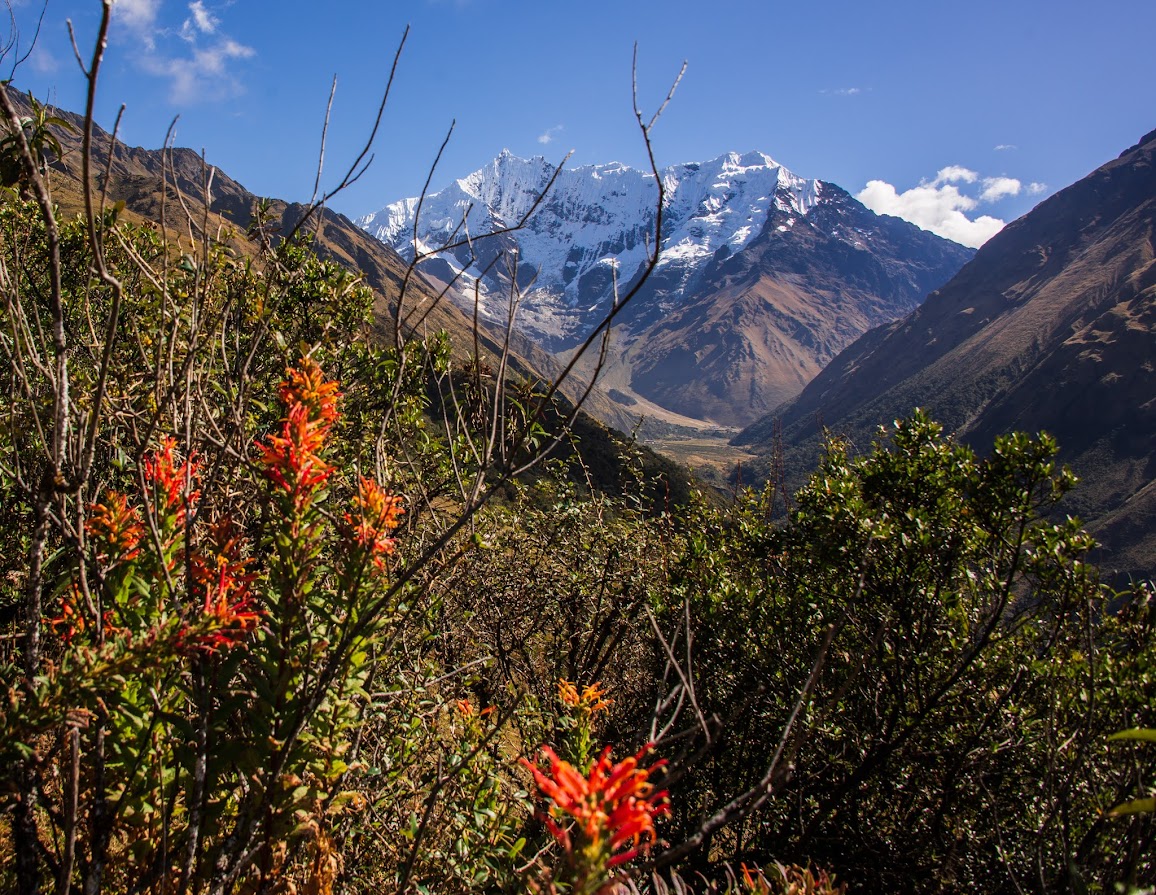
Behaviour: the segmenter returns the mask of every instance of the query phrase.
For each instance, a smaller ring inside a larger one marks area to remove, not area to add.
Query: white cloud
[[[1015,150],[1019,147],[1013,144],[999,144],[993,147],[994,151],[1010,151]]]
[[[980,200],[986,202],[994,202],[1009,197],[1018,195],[1022,187],[1021,182],[1017,179],[1004,176],[985,178],[983,182],[983,189],[980,195]]]
[[[113,9],[114,20],[118,21],[133,32],[134,36],[143,42],[146,49],[151,50],[155,47],[156,31],[156,21],[162,0],[116,0]]]
[[[977,180],[979,175],[974,171],[958,165],[951,165],[939,170],[935,179],[931,182],[931,186],[939,186],[944,184],[961,182],[966,183],[973,183]]]
[[[864,92],[863,88],[856,86],[839,88],[829,89],[823,89],[819,91],[821,94],[839,96],[853,96],[858,95]]]
[[[891,184],[874,179],[855,197],[875,213],[897,216],[945,238],[973,247],[979,247],[1004,226],[1003,221],[986,214],[970,220],[963,212],[974,210],[978,201],[964,194],[953,184],[926,183],[900,193]]]
[[[188,7],[191,14],[182,24],[181,35],[184,39],[191,41],[195,40],[198,33],[212,35],[221,22],[205,6],[202,0],[194,0]]]
[[[537,137],[537,142],[544,145],[552,142],[563,129],[563,125],[559,124],[548,128],[547,130]]]
[[[999,218],[985,214],[970,216],[982,204],[989,204],[1017,196],[1026,191],[1030,196],[1046,191],[1046,184],[1035,182],[1025,185],[1018,179],[1007,176],[981,177],[978,172],[959,165],[949,165],[939,170],[933,179],[921,181],[918,186],[901,192],[891,184],[881,180],[870,180],[856,198],[872,211],[898,217],[941,236],[972,247],[980,246],[1003,228],[1005,222]]]

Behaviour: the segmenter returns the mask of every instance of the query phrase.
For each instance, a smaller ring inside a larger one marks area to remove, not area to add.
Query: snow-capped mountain
[[[517,243],[520,284],[534,280],[525,297],[520,326],[532,336],[557,349],[582,336],[586,320],[602,313],[614,298],[615,280],[620,294],[645,264],[653,233],[657,192],[654,176],[616,163],[561,171],[543,203],[530,214],[555,170],[544,158],[521,159],[505,151],[486,167],[429,196],[421,203],[416,249],[424,255],[459,242],[426,271],[445,279],[457,274],[463,286],[481,277],[487,317],[504,319],[510,287],[508,264],[492,264],[496,253]],[[664,231],[658,269],[664,273],[665,291],[685,290],[713,257],[741,252],[762,230],[773,208],[802,217],[818,202],[820,182],[797,177],[763,153],[728,154],[707,162],[677,165],[660,172],[666,192]],[[414,255],[414,218],[419,212],[419,199],[405,199],[356,221],[359,225],[409,259]],[[526,225],[508,237],[479,238],[517,225],[529,215]]]
[[[744,423],[798,392],[832,356],[869,327],[900,317],[959,269],[972,252],[899,220],[873,214],[836,185],[797,176],[760,151],[672,166],[660,172],[665,193],[660,256],[655,272],[616,322],[618,345],[606,385],[650,415],[659,409],[728,425]],[[654,176],[617,163],[558,171],[543,158],[521,159],[505,151],[485,167],[423,199],[402,199],[356,223],[409,259],[420,253],[423,273],[459,287],[457,299],[472,312],[475,290],[483,318],[504,324],[517,296],[516,328],[551,351],[577,344],[639,277],[655,237],[657,187]]]

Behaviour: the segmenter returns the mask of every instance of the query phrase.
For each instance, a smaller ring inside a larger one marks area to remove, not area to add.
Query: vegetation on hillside
[[[84,216],[60,220],[51,201],[51,142],[34,143],[2,86],[8,137],[0,149],[21,173],[0,197],[0,346],[5,358],[0,420],[0,889],[22,893],[630,892],[776,892],[1101,891],[1156,885],[1154,820],[1142,810],[1154,784],[1152,750],[1110,734],[1155,727],[1156,627],[1151,590],[1109,594],[1083,559],[1091,543],[1075,522],[1051,523],[1045,514],[1072,484],[1047,437],[1008,436],[982,461],[921,416],[902,423],[863,458],[834,442],[785,523],[772,522],[771,491],[745,493],[730,507],[670,489],[637,459],[597,471],[558,447],[596,434],[575,431],[573,409],[552,403],[553,384],[516,378],[455,351],[444,336],[380,339],[371,294],[355,274],[312,253],[308,235],[273,241],[254,228],[250,254],[189,217],[179,237],[163,226],[125,223],[90,190]]]

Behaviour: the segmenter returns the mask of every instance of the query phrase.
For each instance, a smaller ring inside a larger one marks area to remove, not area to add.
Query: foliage
[[[87,222],[59,226],[63,321],[71,333],[116,332],[106,349],[70,351],[66,397],[41,334],[52,329],[47,232],[35,205],[11,199],[0,208],[3,262],[10,275],[3,345],[9,362],[0,449],[7,502],[5,604],[20,608],[5,646],[3,766],[16,847],[31,850],[32,861],[2,871],[33,890],[44,871],[93,891],[232,891],[302,885],[326,892],[343,871],[340,847],[353,817],[377,807],[398,782],[425,798],[417,771],[439,765],[479,787],[465,831],[464,873],[472,879],[499,843],[487,837],[514,802],[500,786],[492,767],[447,730],[424,731],[448,703],[402,715],[411,732],[395,757],[411,766],[380,781],[357,759],[367,721],[396,722],[389,697],[375,698],[367,687],[385,674],[397,680],[394,645],[421,643],[427,618],[422,589],[394,574],[406,564],[393,532],[411,512],[412,556],[445,529],[419,497],[406,501],[379,482],[406,478],[377,460],[368,420],[375,375],[406,391],[392,404],[393,434],[441,466],[440,444],[426,432],[420,383],[439,362],[437,344],[406,346],[402,355],[364,342],[372,296],[346,271],[315,258],[303,244],[282,243],[260,264],[212,241],[176,258],[158,230],[120,225],[109,232],[103,259],[119,288],[108,288],[95,278]],[[56,460],[55,438],[65,454],[49,482],[61,481],[92,455],[89,475],[61,488],[41,485]],[[344,399],[318,360],[356,376]],[[43,555],[43,571],[30,600],[29,558]],[[275,386],[298,344],[314,346]],[[376,863],[380,872],[402,873],[406,857]],[[29,517],[46,523],[29,531]]]
[[[34,164],[41,173],[45,172],[50,159],[58,160],[63,157],[64,151],[55,131],[62,130],[74,131],[73,125],[68,120],[52,114],[49,107],[29,96],[29,114],[20,118],[19,125]],[[25,180],[21,141],[14,131],[0,138],[0,185],[13,188]]]
[[[775,797],[710,846],[719,857],[813,858],[873,890],[1109,888],[1115,879],[1152,875],[1151,857],[1132,858],[1133,845],[1150,841],[1151,829],[1108,827],[1101,821],[1107,793],[1124,771],[1104,754],[1103,739],[1125,718],[1151,717],[1151,694],[1139,669],[1151,666],[1154,641],[1140,610],[1105,618],[1108,598],[1081,557],[1092,543],[1073,520],[1054,522],[1045,514],[1074,480],[1053,465],[1054,442],[1017,435],[1000,439],[986,459],[944,438],[938,426],[917,414],[862,459],[834,441],[808,485],[798,493],[789,526],[777,528],[767,520],[768,495],[749,494],[734,516],[713,515],[701,535],[693,534],[674,591],[693,594],[696,637],[722,647],[698,653],[697,692],[704,711],[723,720],[710,760],[671,794],[685,830],[727,792],[757,784],[762,768],[750,762],[752,744],[777,742],[825,635],[830,636],[817,684],[803,702],[801,718],[785,742],[792,768],[776,780]]]

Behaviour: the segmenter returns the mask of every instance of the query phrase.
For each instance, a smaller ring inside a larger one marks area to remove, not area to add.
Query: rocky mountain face
[[[258,204],[264,202],[267,226],[277,239],[292,231],[306,211],[305,205],[274,199],[261,199],[194,151],[183,148],[156,150],[117,144],[109,162],[111,135],[96,125],[93,137],[93,170],[97,186],[104,191],[107,203],[125,202],[122,216],[135,222],[146,221],[165,226],[174,241],[205,228],[213,238],[225,238],[241,255],[254,254],[257,246],[244,236]],[[383,329],[390,329],[408,265],[392,250],[371,238],[346,217],[322,207],[307,226],[315,234],[314,247],[319,254],[359,271],[377,295],[379,320]],[[67,216],[84,212],[81,165],[83,118],[64,109],[52,112],[70,123],[72,130],[56,129],[65,155],[52,164],[53,197]],[[448,301],[439,301],[437,292],[421,277],[409,278],[402,315],[412,327],[420,322],[430,329],[445,329],[464,343],[472,340],[470,320]],[[19,92],[9,91],[19,108],[27,103]],[[487,331],[482,337],[487,347],[493,347],[494,341]]]
[[[660,173],[665,191],[660,259],[651,277],[616,321],[617,342],[604,384],[636,412],[743,425],[796,393],[843,347],[870,327],[902,315],[958,270],[973,252],[896,219],[874,215],[836,185],[799,177],[760,152],[670,167]],[[437,193],[394,203],[356,222],[407,258],[430,254],[421,269],[438,280],[456,283],[472,312],[476,284],[480,315],[494,323],[507,320],[512,294],[520,301],[515,327],[547,349],[563,353],[577,344],[638,279],[654,241],[657,193],[654,176],[615,163],[557,172],[543,158],[521,159],[505,152],[487,166]]]
[[[795,398],[740,434],[736,442],[769,450],[776,423],[796,464],[815,459],[822,426],[850,435],[861,446],[869,443],[873,429],[920,406],[982,452],[999,433],[1013,430],[1050,432],[1060,441],[1061,457],[1083,480],[1065,508],[1083,519],[1106,546],[1101,560],[1111,570],[1144,574],[1156,573],[1156,130],[1117,158],[1044,202],[989,241],[959,274],[905,319],[871,331],[843,352]]]

